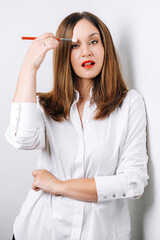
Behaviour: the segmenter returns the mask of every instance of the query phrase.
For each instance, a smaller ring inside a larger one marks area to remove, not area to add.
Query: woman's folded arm
[[[147,123],[146,114],[143,98],[140,94],[136,94],[136,96],[131,97],[127,127],[127,132],[124,143],[122,144],[119,155],[119,162],[116,171],[115,175],[111,176],[95,176],[95,180],[98,198],[98,202],[101,202],[114,199],[127,198],[140,198],[144,191],[145,186],[148,184],[148,180],[147,167],[148,158],[146,146],[146,127]]]

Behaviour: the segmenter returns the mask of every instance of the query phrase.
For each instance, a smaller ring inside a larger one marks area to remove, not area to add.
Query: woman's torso
[[[121,108],[117,108],[106,118],[102,120],[92,120],[96,106],[90,106],[89,100],[85,104],[82,117],[83,129],[81,123],[76,102],[72,105],[70,115],[70,121],[56,122],[44,114],[46,126],[46,143],[45,147],[41,152],[38,163],[37,169],[47,169],[59,179],[64,180],[79,178],[92,178],[95,176],[108,176],[115,175],[117,166],[125,139],[127,131],[127,126],[129,107],[129,99],[132,94],[137,94],[132,89],[128,94],[123,103]],[[130,239],[130,222],[127,204],[125,199],[112,200],[100,203],[86,202],[76,200],[61,196],[54,196],[42,191],[38,192],[30,191],[14,224],[14,231],[16,236],[16,240],[20,240],[22,235],[24,240],[42,240],[46,239],[59,240],[65,239],[72,240],[95,240],[99,239],[104,240],[125,240]]]

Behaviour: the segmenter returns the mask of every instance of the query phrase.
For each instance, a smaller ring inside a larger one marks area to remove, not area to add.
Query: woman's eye
[[[79,45],[78,44],[74,44],[74,46],[73,44],[71,48],[73,49],[78,48]]]
[[[88,44],[94,44],[98,43],[98,40],[93,40]]]

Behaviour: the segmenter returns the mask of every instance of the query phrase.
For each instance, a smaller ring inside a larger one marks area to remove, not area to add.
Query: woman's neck
[[[89,79],[78,79],[76,80],[75,81],[74,88],[75,86],[75,88],[79,93],[81,99],[88,99],[90,94],[90,90],[93,84],[93,81]]]

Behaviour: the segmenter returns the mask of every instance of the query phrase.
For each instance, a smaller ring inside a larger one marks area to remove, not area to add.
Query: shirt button
[[[105,196],[102,198],[107,199],[107,195],[103,195]]]
[[[116,198],[116,194],[112,194],[114,195],[111,197]]]
[[[126,194],[124,193],[121,195],[124,197],[126,197]]]

